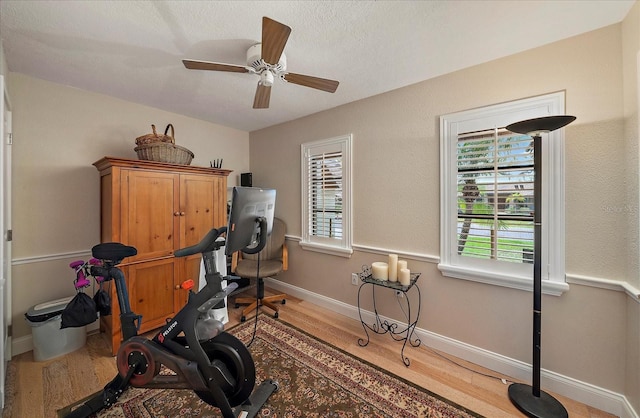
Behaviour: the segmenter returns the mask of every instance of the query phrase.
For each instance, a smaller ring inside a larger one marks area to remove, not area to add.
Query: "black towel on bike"
[[[97,310],[100,316],[104,316],[111,315],[111,298],[109,294],[101,288],[95,294],[93,299],[96,305]]]
[[[91,297],[80,291],[67,305],[61,314],[62,318],[61,329],[69,327],[79,327],[87,325],[97,320],[97,311],[96,304]]]

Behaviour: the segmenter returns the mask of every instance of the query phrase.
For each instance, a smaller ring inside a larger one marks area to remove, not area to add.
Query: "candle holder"
[[[366,340],[362,338],[358,339],[358,344],[363,347],[367,346],[369,342],[369,331],[379,334],[389,334],[394,340],[403,342],[401,350],[401,359],[407,368],[410,364],[410,359],[403,354],[408,341],[412,347],[418,347],[421,343],[420,339],[414,336],[414,332],[417,325],[421,307],[421,297],[420,290],[416,283],[421,274],[419,273],[411,273],[409,285],[405,286],[398,282],[391,282],[387,280],[378,280],[373,278],[371,274],[371,267],[364,265],[359,276],[362,282],[358,292],[358,311],[361,322],[366,335]],[[398,292],[402,292],[403,298],[406,304],[407,320],[406,326],[382,318],[378,311],[376,297],[376,288],[383,288],[392,289],[394,295]],[[362,316],[361,305],[361,294],[362,290],[366,285],[370,285],[372,290],[373,309],[374,319],[371,325],[365,322]],[[418,294],[418,309],[413,320],[410,299],[407,294],[411,289],[415,289]]]

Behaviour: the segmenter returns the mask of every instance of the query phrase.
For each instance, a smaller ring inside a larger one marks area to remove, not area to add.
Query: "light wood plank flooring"
[[[357,340],[365,335],[360,322],[293,297],[288,297],[286,304],[281,306],[280,318],[315,336],[431,391],[490,418],[524,416],[508,401],[507,386],[499,380],[486,377],[453,364],[430,349],[423,346],[416,348],[407,346],[405,353],[411,360],[410,368],[405,367],[399,358],[401,343],[392,341],[388,335],[373,335],[368,347],[360,347]],[[88,336],[86,346],[65,356],[43,362],[34,362],[32,352],[24,353],[12,359],[9,377],[16,380],[8,386],[13,388],[14,396],[10,396],[2,418],[55,418],[57,410],[102,388],[116,373],[115,358],[110,355],[107,340],[101,333]],[[601,418],[614,416],[564,397],[555,395],[567,409],[571,418]],[[230,304],[230,322],[227,329],[239,323],[241,309],[236,309]],[[474,370],[496,376],[496,373],[459,359],[452,358],[457,362]]]

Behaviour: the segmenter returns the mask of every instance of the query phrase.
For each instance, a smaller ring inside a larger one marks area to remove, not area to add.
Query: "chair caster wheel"
[[[246,317],[244,316],[241,317],[241,322],[245,322],[246,321]]]
[[[281,303],[282,305],[286,304],[286,299],[282,299]]]
[[[277,312],[274,313],[274,318],[278,318],[279,317],[279,313]]]

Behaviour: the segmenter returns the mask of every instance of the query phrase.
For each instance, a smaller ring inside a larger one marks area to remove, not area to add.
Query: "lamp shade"
[[[520,121],[506,126],[506,129],[512,132],[531,135],[529,136],[539,136],[540,133],[545,133],[553,131],[567,125],[575,120],[576,116],[561,115],[556,116],[550,116],[531,119]]]

